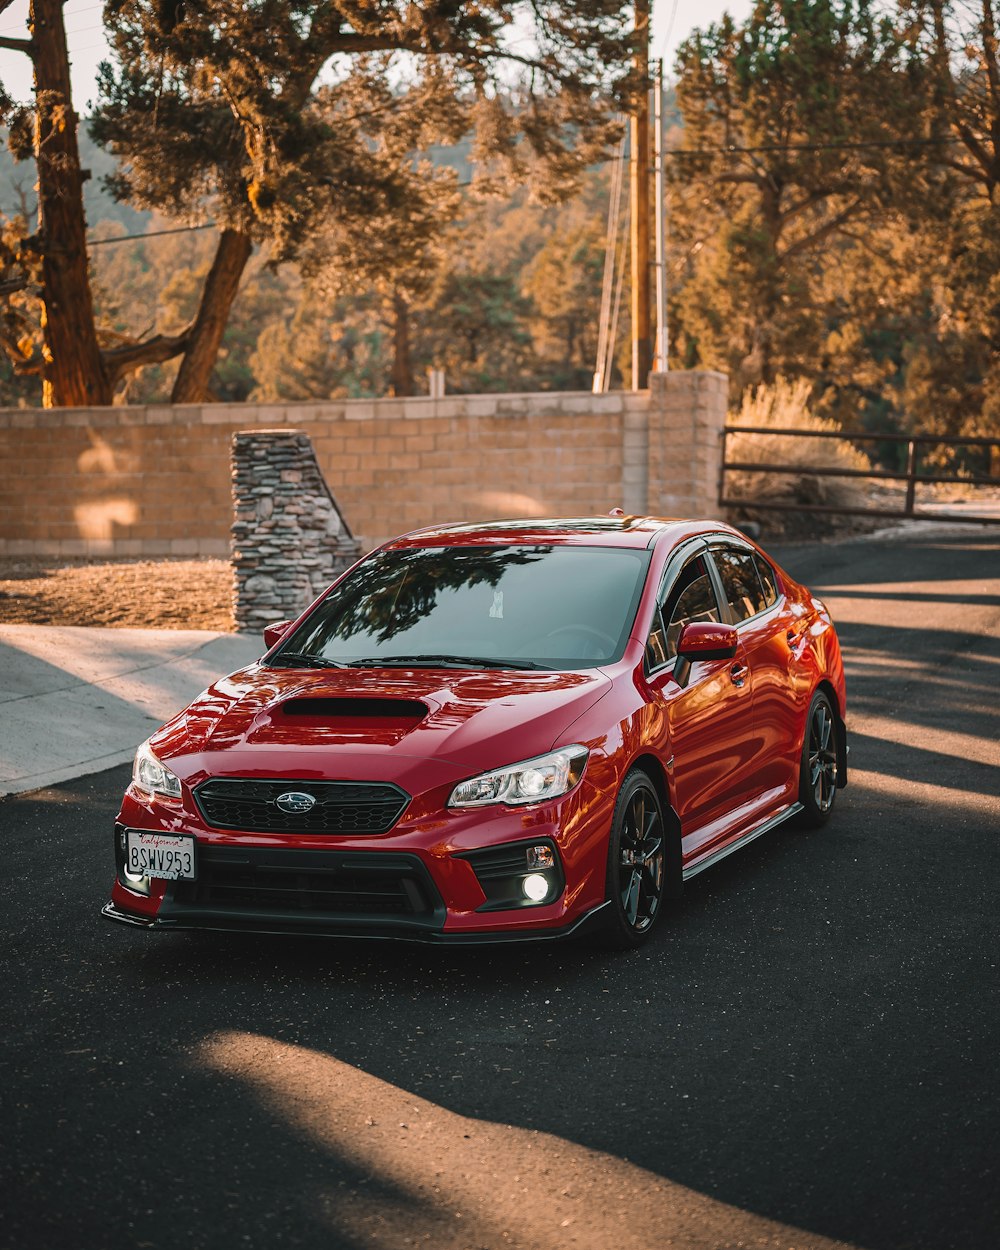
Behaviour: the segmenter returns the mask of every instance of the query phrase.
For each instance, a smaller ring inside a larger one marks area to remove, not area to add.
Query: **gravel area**
[[[7,558],[0,559],[0,622],[16,624],[75,625],[132,628],[194,628],[230,631],[234,629],[231,599],[232,576],[229,561],[218,559],[115,560],[99,564],[55,558]]]

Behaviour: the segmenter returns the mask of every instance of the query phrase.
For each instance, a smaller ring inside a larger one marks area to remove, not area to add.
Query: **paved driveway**
[[[696,879],[652,946],[614,958],[577,946],[495,952],[135,933],[98,920],[110,879],[112,819],[127,767],[1,802],[5,1027],[0,1043],[1,1246],[42,1248],[351,1247],[579,1247],[818,1248],[841,1242],[874,1250],[995,1250],[1000,1224],[1000,1118],[997,1106],[997,849],[1000,842],[1000,549],[997,538],[928,538],[789,549],[776,554],[827,598],[839,622],[849,662],[853,779],[829,828],[810,835],[783,828]]]

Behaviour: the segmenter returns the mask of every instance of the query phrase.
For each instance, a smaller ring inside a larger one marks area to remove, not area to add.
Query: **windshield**
[[[411,664],[556,669],[589,667],[617,660],[623,653],[649,562],[649,552],[618,548],[542,545],[398,548],[374,553],[331,593],[267,663],[274,665]]]

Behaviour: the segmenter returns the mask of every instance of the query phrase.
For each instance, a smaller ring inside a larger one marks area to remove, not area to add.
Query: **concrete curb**
[[[257,637],[196,630],[128,630],[60,626],[0,625],[0,794],[22,793],[130,761],[138,744],[215,679],[252,661],[262,653],[262,643]]]

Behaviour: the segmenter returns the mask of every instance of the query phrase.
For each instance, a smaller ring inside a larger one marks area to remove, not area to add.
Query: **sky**
[[[103,0],[67,0],[64,11],[72,65],[74,102],[79,113],[88,113],[88,102],[94,98],[96,70],[99,61],[107,55],[101,19]],[[664,58],[669,73],[677,47],[691,30],[716,20],[727,10],[739,21],[749,14],[752,0],[653,0],[651,56]],[[0,80],[15,99],[29,99],[31,91],[30,61],[22,54],[0,48]],[[16,0],[0,17],[0,34],[16,37],[25,36],[28,0]]]

